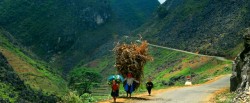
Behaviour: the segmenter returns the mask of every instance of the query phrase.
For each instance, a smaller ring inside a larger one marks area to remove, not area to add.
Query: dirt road
[[[202,85],[196,86],[187,87],[175,89],[164,92],[154,95],[152,95],[149,99],[141,100],[132,100],[127,102],[136,103],[209,103],[209,95],[216,91],[226,87],[229,87],[229,81],[230,75],[228,75],[226,76],[221,78],[214,82]]]
[[[192,86],[184,87],[176,87],[158,90],[153,90],[153,92],[151,96],[147,96],[149,95],[146,93],[141,94],[137,95],[133,95],[133,97],[131,98],[123,97],[119,97],[117,100],[118,103],[209,103],[209,99],[211,99],[212,95],[215,91],[225,88],[229,88],[229,81],[230,75],[225,75],[227,76],[221,76],[210,81],[204,84]],[[113,101],[111,98],[110,100],[98,102],[101,103],[112,103]]]
[[[178,49],[171,48],[157,45],[148,43],[149,46],[151,46],[164,49],[176,51],[189,54],[200,56],[211,57],[211,58],[215,58],[222,61],[228,61],[226,58],[217,56],[213,56],[207,55],[196,53],[191,52]],[[141,41],[140,40],[136,40],[136,42],[141,43]]]

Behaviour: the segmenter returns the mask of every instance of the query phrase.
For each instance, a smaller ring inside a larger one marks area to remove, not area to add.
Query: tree
[[[101,82],[102,76],[98,73],[94,71],[88,70],[85,68],[77,68],[79,69],[74,69],[70,74],[70,80],[69,84],[70,88],[75,89],[73,90],[77,90],[80,95],[84,93],[91,93],[91,91],[90,91],[93,86],[94,83],[98,83]]]
[[[159,6],[158,10],[157,8],[157,13],[159,18],[164,18],[168,13],[167,9],[165,8],[167,7],[160,5],[162,6]]]

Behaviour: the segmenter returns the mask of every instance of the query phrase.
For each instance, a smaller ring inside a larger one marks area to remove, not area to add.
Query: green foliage
[[[98,73],[94,71],[87,70],[86,68],[79,68],[75,69],[70,73],[69,86],[73,89],[78,91],[81,96],[84,93],[88,93],[92,92],[90,90],[93,86],[94,83],[98,83],[101,82],[102,78],[102,76]]]
[[[84,100],[84,103],[94,102],[96,100],[90,95],[92,94],[85,93],[81,95],[81,99]]]
[[[158,7],[157,12],[159,18],[164,18],[168,13],[168,12],[165,6],[162,5]]]
[[[228,89],[226,89],[226,90],[220,93],[215,95],[215,100],[213,100],[217,103],[232,103],[233,98],[237,97],[236,96],[236,93],[228,91],[230,90]]]
[[[1,67],[0,72],[0,84],[1,88],[0,91],[1,99],[0,97],[0,102],[9,102],[7,101],[13,102],[17,101],[20,102],[24,101],[31,102],[46,102],[50,101],[51,102],[55,102],[59,100],[59,99],[57,96],[46,93],[40,90],[41,91],[34,90],[29,87],[31,86],[26,85],[19,77],[11,66],[9,65],[7,60],[1,52],[0,54],[0,63]]]
[[[69,92],[67,95],[63,96],[62,101],[62,102],[69,103],[84,103],[80,97],[77,93],[78,92]]]
[[[18,40],[23,46],[33,52],[39,57],[50,62],[53,66],[61,68],[65,75],[66,74],[81,61],[88,62],[95,57],[99,57],[108,52],[107,50],[98,50],[102,45],[107,46],[107,42],[111,40],[113,34],[124,35],[143,24],[151,15],[154,10],[160,3],[156,0],[152,0],[148,1],[142,0],[77,0],[70,1],[54,0],[45,0],[41,1],[33,0],[2,0],[0,3],[0,26],[2,27]]]
[[[204,54],[212,55],[225,56],[230,58],[234,58],[240,51],[239,44],[242,43],[242,35],[244,34],[243,30],[248,27],[249,22],[248,18],[250,17],[248,12],[250,11],[248,7],[250,2],[243,1],[237,2],[232,1],[226,2],[222,0],[219,1],[213,0],[168,0],[165,3],[158,7],[157,11],[152,19],[136,30],[135,34],[139,33],[144,36],[144,39],[146,39],[150,42],[155,44],[159,44],[164,46],[171,47],[194,52],[198,52]],[[157,16],[162,19],[156,18]],[[229,23],[228,20],[232,20]]]
[[[10,42],[11,39],[7,39],[6,36],[7,36],[6,31],[5,31],[1,29],[0,32],[0,41],[1,39],[0,45],[1,43],[0,48],[7,59],[11,59],[9,58],[13,59],[9,62],[14,65],[10,65],[15,69],[21,68],[24,71],[21,73],[17,72],[18,75],[23,79],[25,79],[25,83],[26,83],[32,87],[34,89],[39,90],[41,89],[45,91],[53,94],[55,93],[58,95],[63,95],[68,91],[66,81],[54,70],[49,66],[48,65],[47,63],[36,58],[29,54],[33,54],[29,52],[28,52],[24,49]]]
[[[2,100],[6,100],[12,103],[15,103],[16,102],[19,95],[18,96],[18,92],[17,92],[13,89],[16,89],[11,86],[4,83],[0,82],[0,102]]]
[[[81,95],[77,95],[79,94],[75,91],[71,92],[70,91],[67,95],[63,96],[63,97],[61,102],[66,103],[90,103],[95,101],[95,100],[90,94],[86,93],[85,93]]]

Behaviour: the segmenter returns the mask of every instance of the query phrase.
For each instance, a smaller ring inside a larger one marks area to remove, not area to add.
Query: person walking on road
[[[153,87],[152,79],[150,78],[149,77],[147,84],[146,82],[146,86],[149,96],[151,95],[151,90]]]
[[[135,84],[133,82],[139,83],[140,82],[136,80],[132,77],[132,73],[128,73],[126,78],[125,79],[126,82],[124,83],[126,83],[124,87],[124,88],[127,93],[127,98],[129,96],[130,98],[132,93],[135,89]]]
[[[116,99],[119,95],[119,85],[114,79],[112,82],[112,87],[111,96],[113,97],[114,101],[114,103],[116,103]]]

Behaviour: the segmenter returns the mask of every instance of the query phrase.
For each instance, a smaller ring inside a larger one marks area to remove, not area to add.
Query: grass
[[[229,91],[229,89],[225,89],[227,90],[224,90],[221,92],[215,95],[212,101],[214,101],[216,103],[232,103],[233,98],[237,95],[236,94],[232,92]]]
[[[184,76],[191,75],[191,73],[195,73],[195,77],[191,79],[193,80],[193,84],[198,84],[203,83],[217,76],[230,73],[231,67],[231,61],[222,61],[212,57],[206,57],[193,55],[165,49],[153,47],[149,47],[150,54],[154,57],[154,61],[149,62],[145,65],[144,70],[144,78],[141,82],[141,85],[135,93],[141,93],[146,91],[145,84],[149,76],[153,77],[153,82],[155,86],[155,89],[158,89],[167,88],[168,86],[163,85],[162,82],[163,81],[169,82],[171,78],[179,76]],[[81,65],[85,67],[91,69],[101,70],[103,75],[102,74],[104,82],[100,84],[104,84],[106,83],[106,79],[108,75],[111,75],[116,73],[116,69],[113,67],[115,59],[113,56],[104,56],[104,57],[94,61],[90,63],[92,64],[83,65]],[[93,97],[97,100],[101,100],[110,98],[109,94],[107,94],[108,96],[95,96]],[[184,85],[183,81],[179,80],[181,81],[175,81],[175,86],[182,86]],[[120,94],[126,94],[121,83]]]
[[[16,92],[14,92],[14,88],[7,84],[0,82],[0,98],[5,99],[3,100],[8,100],[12,103],[15,103],[18,97],[18,93]],[[11,95],[15,97],[13,97],[9,96]]]
[[[39,90],[42,89],[42,90],[51,94],[55,94],[61,96],[65,94],[68,91],[66,81],[63,79],[57,74],[51,71],[51,69],[46,63],[39,60],[34,60],[36,59],[31,58],[22,52],[22,50],[11,43],[10,43],[8,39],[6,39],[4,35],[0,31],[0,38],[1,42],[0,49],[3,54],[7,59],[9,63],[13,68],[16,73],[18,74],[21,79],[25,81],[25,85],[26,84],[30,85],[33,89]]]
[[[241,43],[239,44],[234,48],[233,49],[228,51],[227,53],[228,55],[231,54],[232,56],[232,57],[236,57],[240,52],[244,50],[244,45],[245,44]],[[233,58],[233,59],[234,59],[235,58]]]

